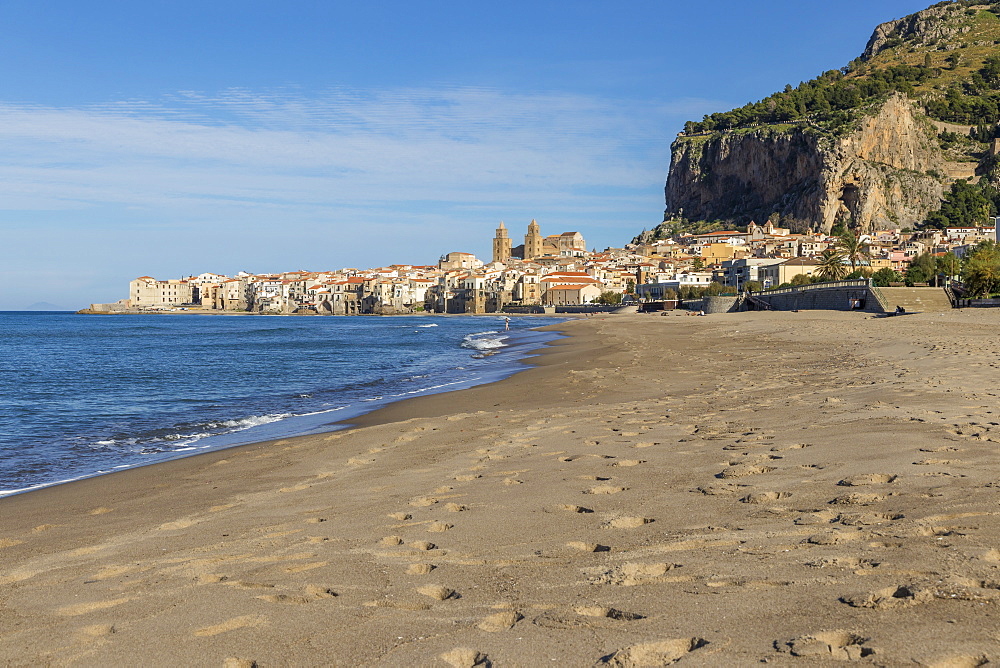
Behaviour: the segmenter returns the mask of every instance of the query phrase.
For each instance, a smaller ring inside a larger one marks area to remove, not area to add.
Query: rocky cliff
[[[673,144],[666,194],[665,221],[715,222],[720,226],[744,225],[779,213],[784,223],[802,232],[808,229],[829,232],[839,221],[863,232],[881,228],[917,226],[941,207],[943,194],[957,178],[975,178],[993,165],[992,133],[1000,134],[1000,61],[997,57],[1000,40],[1000,4],[964,1],[939,3],[925,11],[877,26],[862,56],[848,66],[740,109],[709,115],[701,123],[689,122]]]
[[[939,3],[939,4],[901,19],[887,22],[877,26],[867,45],[862,58],[866,60],[870,60],[899,41],[905,41],[912,45],[920,45],[932,47],[943,45],[947,48],[949,43],[972,31],[972,26],[962,21],[962,15],[956,15],[955,8],[951,3]],[[958,47],[960,43],[952,45]]]
[[[856,130],[839,137],[831,137],[805,124],[767,126],[692,137],[681,136],[673,144],[670,171],[666,187],[667,217],[681,216],[690,220],[721,220],[744,224],[752,218],[762,222],[774,211],[807,227],[828,232],[838,220],[853,221],[853,226],[865,231],[880,227],[913,226],[940,206],[944,176],[955,172],[936,142],[936,130],[913,103],[897,93],[859,122]]]

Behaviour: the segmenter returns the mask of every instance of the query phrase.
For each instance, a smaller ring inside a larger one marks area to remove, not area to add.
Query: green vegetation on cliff
[[[864,111],[863,107],[882,100],[890,93],[897,91],[909,95],[915,91],[913,84],[933,76],[933,69],[923,67],[895,66],[874,73],[865,79],[849,78],[840,70],[831,70],[817,78],[793,88],[789,85],[784,92],[777,93],[759,102],[748,104],[738,109],[707,115],[702,122],[689,121],[685,125],[685,133],[697,133],[727,130],[754,125],[768,125],[806,121],[823,129],[836,130],[856,119]]]
[[[867,109],[896,91],[922,103],[931,118],[950,123],[990,126],[983,134],[995,135],[993,128],[1000,120],[1000,57],[996,54],[1000,40],[1000,2],[964,1],[940,3],[923,12],[880,27],[891,26],[883,36],[877,31],[865,54],[840,70],[831,70],[812,80],[794,87],[787,85],[783,91],[737,109],[708,115],[700,122],[689,121],[685,126],[685,133],[711,132],[762,124],[804,122],[834,133],[865,113]]]

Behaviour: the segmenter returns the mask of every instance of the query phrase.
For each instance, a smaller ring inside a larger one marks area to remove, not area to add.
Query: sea
[[[0,312],[0,496],[226,447],[340,429],[339,423],[401,399],[466,388],[503,379],[526,367],[520,362],[560,335],[533,329],[559,320],[511,316],[509,332],[502,316],[454,316],[328,317],[170,314],[93,316],[61,312]]]

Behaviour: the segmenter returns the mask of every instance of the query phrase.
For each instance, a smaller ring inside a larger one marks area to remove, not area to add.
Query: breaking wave
[[[487,331],[485,332],[475,333],[466,335],[460,345],[463,347],[481,352],[488,351],[492,351],[508,346],[505,342],[509,336],[496,331]]]

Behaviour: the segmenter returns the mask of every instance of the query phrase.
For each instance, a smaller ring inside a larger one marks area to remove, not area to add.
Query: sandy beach
[[[4,665],[283,666],[595,666],[822,664],[851,660],[876,665],[976,666],[1000,658],[1000,439],[997,310],[965,310],[884,318],[861,313],[781,312],[698,317],[621,314],[577,320],[553,326],[570,334],[533,360],[535,366],[501,383],[401,402],[362,418],[354,429],[226,450],[0,499],[0,660]]]

